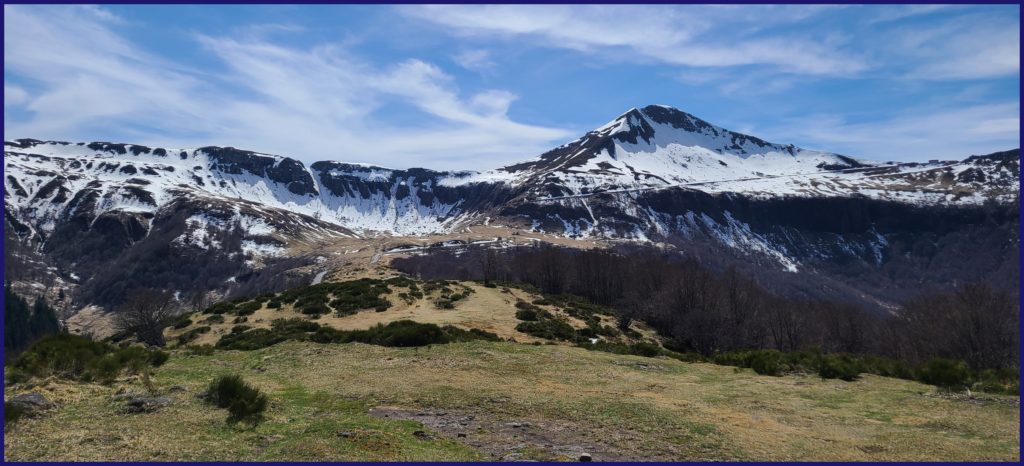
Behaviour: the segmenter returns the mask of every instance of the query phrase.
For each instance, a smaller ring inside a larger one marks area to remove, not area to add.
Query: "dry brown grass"
[[[546,341],[518,331],[514,328],[521,322],[515,316],[517,299],[529,302],[539,299],[539,295],[519,289],[488,288],[473,282],[461,282],[457,285],[474,291],[465,298],[454,303],[455,309],[440,309],[433,303],[441,294],[437,290],[409,304],[397,296],[401,289],[395,288],[386,298],[393,305],[385,311],[363,310],[353,315],[339,316],[332,314],[323,315],[314,322],[343,330],[365,329],[377,324],[383,324],[404,319],[440,325],[452,325],[466,329],[476,328],[494,333],[503,338],[525,343],[542,342]],[[193,324],[182,329],[169,329],[165,332],[169,342],[173,342],[180,335],[197,327],[210,325],[211,331],[202,335],[190,344],[195,345],[214,345],[223,336],[230,333],[235,316],[225,314],[225,322],[218,324],[205,323],[206,315],[194,315]],[[269,328],[275,319],[309,318],[294,309],[290,304],[278,309],[271,309],[264,306],[248,317],[244,324],[254,328]],[[576,328],[586,328],[586,323],[569,315],[556,306],[538,306],[554,314],[565,318]],[[641,323],[636,321],[632,326],[647,339],[656,338],[654,332]],[[616,326],[614,318],[601,315],[603,325]]]

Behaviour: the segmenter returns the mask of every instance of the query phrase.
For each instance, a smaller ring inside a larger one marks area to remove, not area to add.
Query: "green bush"
[[[241,333],[246,331],[252,328],[252,327],[245,325],[236,325],[234,326],[233,326],[230,333],[233,334]]]
[[[411,347],[445,343],[449,341],[447,336],[439,326],[432,324],[425,324],[407,320],[400,320],[384,325],[379,324],[367,330],[350,332],[351,341],[394,347]]]
[[[103,383],[110,383],[123,372],[134,373],[141,373],[166,362],[169,355],[162,351],[136,346],[120,348],[105,343],[92,341],[83,337],[67,334],[57,334],[44,337],[27,348],[10,366],[11,371],[15,373],[15,378],[26,380],[32,377],[44,378],[50,376],[87,382],[96,381]]]
[[[759,374],[763,375],[778,376],[782,375],[784,369],[782,357],[781,353],[771,350],[765,350],[763,351],[757,351],[752,354],[750,358],[750,368]]]
[[[185,315],[180,317],[173,325],[173,329],[182,329],[192,324],[193,322],[189,316]]]
[[[406,292],[402,292],[398,294],[399,298],[406,302],[407,304],[411,304],[415,302],[417,298],[415,298],[410,294]]]
[[[289,339],[287,335],[267,329],[257,329],[240,333],[232,333],[225,335],[217,342],[216,347],[221,349],[244,350],[253,350],[268,347],[283,341]]]
[[[853,381],[859,378],[861,372],[857,362],[852,357],[845,355],[830,354],[821,357],[818,363],[818,375],[823,379],[838,379],[846,381]]]
[[[271,346],[286,340],[305,340],[309,337],[308,333],[317,331],[321,326],[317,323],[297,318],[291,319],[276,319],[271,324],[271,329],[256,329],[230,333],[222,337],[217,343],[216,348],[236,350],[253,350]]]
[[[621,343],[604,341],[603,340],[595,343],[584,342],[579,344],[579,347],[594,351],[600,351],[618,354],[648,357],[655,357],[669,353],[656,344],[648,342],[640,342],[635,344],[629,345]]]
[[[416,286],[415,281],[407,277],[403,276],[397,276],[385,280],[385,283],[392,286],[399,287],[412,287]]]
[[[532,336],[549,340],[577,341],[580,338],[576,331],[565,319],[552,317],[543,319],[536,321],[525,321],[520,323],[516,326],[516,330]]]
[[[516,318],[523,321],[538,321],[538,314],[535,310],[531,309],[518,309],[515,314]]]
[[[330,309],[326,305],[322,303],[317,302],[307,304],[299,309],[300,313],[306,315],[310,315],[317,316],[329,313]]]
[[[238,305],[235,309],[236,315],[241,316],[245,316],[250,315],[254,313],[258,310],[262,308],[262,303],[259,301],[250,301],[243,304]]]
[[[465,342],[477,340],[492,341],[503,341],[497,334],[474,328],[466,330],[449,325],[442,327],[442,331],[447,335],[447,342]]]
[[[517,309],[538,311],[540,310],[539,308],[529,303],[520,300],[516,302],[515,306]]]
[[[234,312],[235,306],[234,302],[224,301],[215,304],[207,308],[204,312],[206,314],[211,314],[218,315],[223,314],[230,313]]]
[[[278,309],[282,307],[282,303],[276,300],[272,300],[267,303],[267,307],[270,309]]]
[[[223,315],[219,314],[215,314],[207,318],[204,322],[210,324],[215,324],[224,323],[225,319]]]
[[[242,380],[240,376],[234,375],[220,376],[212,382],[209,387],[206,401],[218,407],[227,409],[229,413],[227,423],[247,422],[254,425],[260,422],[263,418],[263,414],[268,406],[268,398],[256,388],[249,385]]]
[[[933,385],[945,390],[962,390],[970,386],[971,376],[970,370],[964,362],[940,358],[936,358],[929,361],[921,370],[919,374],[920,381]]]
[[[662,352],[661,348],[657,345],[652,343],[644,342],[639,342],[631,346],[631,352],[636,355],[648,357],[654,357],[660,355]]]

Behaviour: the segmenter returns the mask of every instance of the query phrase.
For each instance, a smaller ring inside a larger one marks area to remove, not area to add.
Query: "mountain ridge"
[[[937,230],[944,222],[976,222],[989,203],[1006,210],[1019,202],[1019,148],[960,161],[870,162],[771,142],[723,129],[682,111],[656,105],[629,110],[607,124],[532,160],[488,171],[437,171],[426,168],[390,169],[368,164],[322,161],[307,164],[289,157],[215,145],[175,150],[112,142],[5,141],[5,229],[9,243],[29,246],[19,254],[87,282],[114,262],[146,262],[162,254],[230,264],[238,269],[211,266],[217,280],[237,279],[325,243],[381,235],[423,237],[455,234],[480,225],[502,225],[509,233],[527,231],[572,240],[629,241],[671,245],[692,254],[713,250],[713,255],[786,273],[821,270],[825,265],[850,260],[864,267],[864,274],[901,261],[903,243],[920,241],[908,232],[917,227],[898,217],[918,218],[939,237],[966,234],[974,223],[965,223],[961,230]],[[188,282],[178,271],[161,269],[169,280]],[[201,286],[213,287],[213,276]]]

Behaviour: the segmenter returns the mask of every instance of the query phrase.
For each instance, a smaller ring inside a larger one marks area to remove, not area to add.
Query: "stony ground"
[[[318,460],[575,460],[584,453],[596,460],[1019,460],[1019,404],[1017,398],[946,396],[915,382],[869,376],[855,382],[825,381],[813,376],[768,377],[729,367],[593,352],[567,346],[477,342],[410,349],[387,348],[360,344],[329,345],[293,341],[252,352],[225,351],[198,357],[179,350],[152,376],[156,388],[170,402],[148,413],[124,414],[125,393],[144,392],[139,380],[124,379],[111,386],[50,381],[35,386],[7,386],[7,396],[37,391],[59,405],[36,417],[22,420],[5,434],[5,460]],[[195,395],[220,374],[240,374],[272,398],[266,421],[253,428],[225,425],[226,412],[206,406]]]

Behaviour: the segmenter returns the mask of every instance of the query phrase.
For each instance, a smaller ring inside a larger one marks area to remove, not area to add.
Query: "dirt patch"
[[[417,421],[438,434],[475,448],[499,461],[578,461],[583,457],[588,457],[595,461],[621,461],[640,458],[635,452],[627,452],[602,441],[603,434],[583,425],[564,422],[504,418],[493,414],[460,412],[451,410],[419,410],[390,407],[377,407],[370,410],[369,414],[374,417]]]

